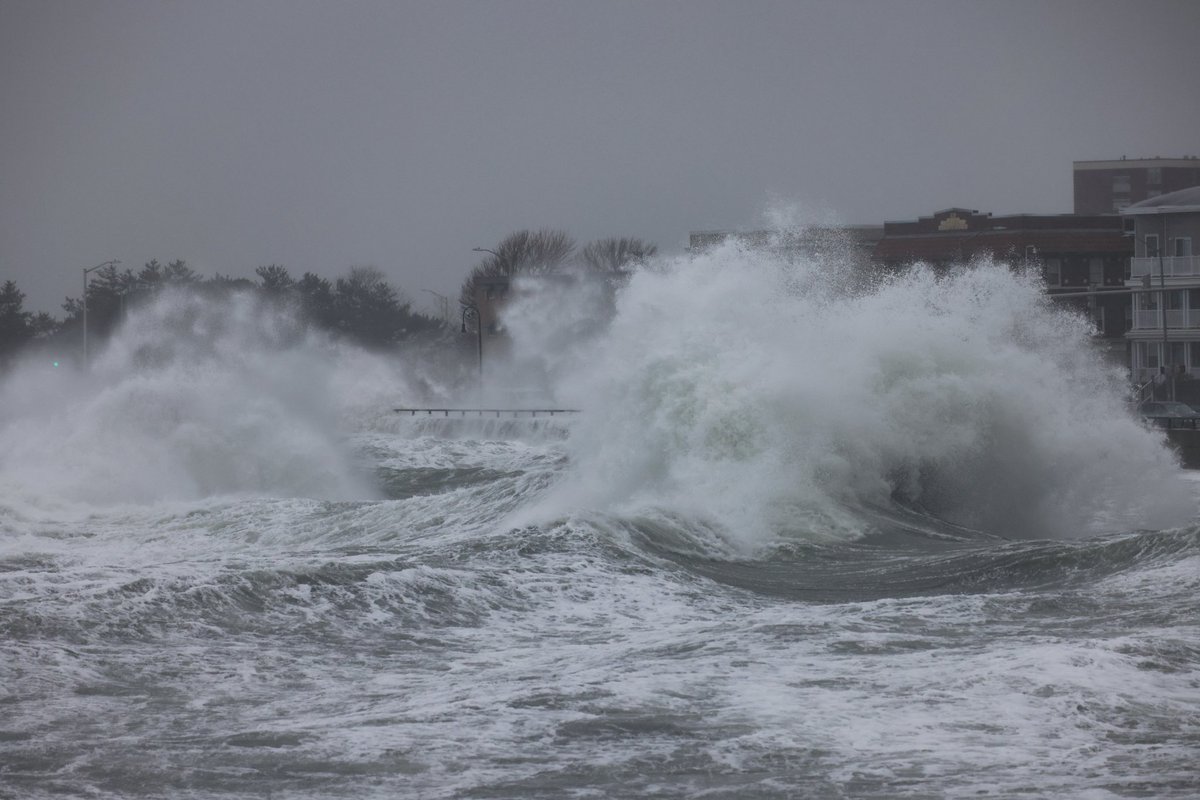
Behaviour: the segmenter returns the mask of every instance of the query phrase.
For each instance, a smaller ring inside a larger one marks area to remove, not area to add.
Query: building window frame
[[[1159,236],[1156,232],[1155,234],[1146,234],[1144,238],[1144,243],[1145,257],[1150,258],[1158,257],[1160,254],[1160,240]]]
[[[1141,368],[1149,370],[1157,370],[1160,365],[1161,353],[1161,343],[1157,342],[1138,342],[1139,355],[1141,360]]]
[[[1043,261],[1043,273],[1044,279],[1047,285],[1053,287],[1061,287],[1061,281],[1062,260],[1058,258],[1048,258]]]

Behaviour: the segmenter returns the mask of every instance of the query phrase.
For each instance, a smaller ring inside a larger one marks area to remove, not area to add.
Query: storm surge
[[[445,372],[409,353],[374,355],[312,333],[292,315],[243,295],[221,301],[168,293],[132,312],[85,372],[25,363],[0,385],[0,797],[49,797],[647,797],[1148,796],[1193,799],[1200,720],[1194,701],[1200,535],[1190,519],[1194,493],[1163,443],[1124,409],[1120,374],[1093,354],[1086,323],[1049,305],[1037,283],[986,262],[939,276],[922,269],[869,286],[835,261],[788,261],[730,247],[637,274],[612,297],[557,295],[550,315],[533,289],[508,308],[511,361],[489,337],[481,393],[472,336]],[[550,417],[395,413],[422,404],[447,408],[504,400],[502,380],[534,382],[541,399],[581,413]],[[456,357],[450,335],[433,359]]]
[[[1100,358],[1088,320],[1054,306],[1036,277],[987,260],[940,272],[921,266],[867,283],[843,261],[791,258],[729,244],[637,275],[618,296],[613,323],[559,371],[558,391],[563,402],[586,409],[569,441],[573,471],[541,508],[547,514],[588,507],[628,515],[703,520],[739,551],[782,541],[843,541],[928,519],[941,531],[960,526],[986,534],[1023,538],[1067,538],[1142,527],[1164,528],[1190,520],[1195,506],[1160,435],[1143,429],[1127,409],[1122,371]]]
[[[132,312],[86,369],[23,363],[0,384],[0,484],[9,500],[99,505],[199,499],[219,495],[366,499],[376,496],[370,482],[364,480],[342,435],[344,417],[358,404],[403,394],[404,384],[386,362],[308,331],[286,309],[265,305],[246,293],[221,300],[179,291],[161,293],[153,302]]]

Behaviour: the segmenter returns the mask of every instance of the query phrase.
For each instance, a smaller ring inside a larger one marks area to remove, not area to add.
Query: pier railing
[[[482,417],[489,416],[497,418],[536,418],[540,416],[554,417],[558,415],[572,415],[580,413],[580,409],[558,408],[412,408],[403,407],[393,409],[397,413],[408,413],[411,417],[420,415],[464,418],[469,417]]]

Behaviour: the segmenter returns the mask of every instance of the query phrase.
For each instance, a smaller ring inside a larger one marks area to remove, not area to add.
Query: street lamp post
[[[422,291],[429,293],[437,298],[440,304],[440,310],[439,317],[443,322],[448,324],[450,320],[450,316],[449,307],[450,301],[448,297],[432,290],[426,289],[422,289]]]
[[[88,342],[87,307],[87,280],[88,274],[99,269],[120,264],[120,260],[111,260],[89,268],[82,268],[83,280],[82,311],[82,325],[83,365],[86,369],[89,365]]]
[[[480,398],[482,403],[483,387],[483,333],[482,318],[479,307],[473,303],[462,303],[462,332],[467,333],[466,320],[469,314],[474,316],[477,330],[479,382]],[[492,254],[497,260],[502,260],[500,254],[488,248],[474,247],[473,252],[482,252]]]
[[[482,397],[483,379],[483,349],[482,320],[479,308],[474,304],[463,304],[462,313],[462,333],[467,333],[467,320],[468,316],[474,316],[477,331],[478,351],[478,361],[479,381],[480,391]]]

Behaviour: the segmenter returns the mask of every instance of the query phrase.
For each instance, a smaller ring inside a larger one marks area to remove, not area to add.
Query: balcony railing
[[[1167,329],[1200,329],[1200,309],[1167,309],[1166,314]],[[1135,309],[1133,313],[1133,328],[1141,330],[1162,329],[1164,323],[1158,309],[1140,310]]]
[[[1175,277],[1193,277],[1200,276],[1200,256],[1187,256],[1151,257],[1131,258],[1131,278],[1140,278],[1147,275],[1155,277],[1159,276],[1159,265],[1161,261],[1163,274],[1168,278]]]

